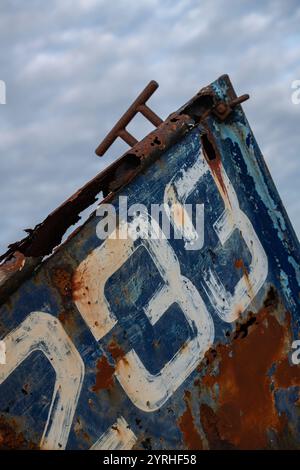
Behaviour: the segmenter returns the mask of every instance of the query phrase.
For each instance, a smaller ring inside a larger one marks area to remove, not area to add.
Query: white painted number
[[[4,382],[15,369],[28,357],[35,351],[40,351],[46,356],[56,373],[56,379],[48,417],[40,443],[40,449],[64,449],[67,443],[68,438],[82,385],[84,374],[84,365],[80,355],[58,320],[51,315],[43,312],[32,312],[17,328],[8,334],[4,340],[6,347],[6,364],[0,367],[0,384]]]

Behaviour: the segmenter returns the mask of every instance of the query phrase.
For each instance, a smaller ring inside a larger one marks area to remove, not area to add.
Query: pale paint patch
[[[2,365],[6,364],[6,346],[5,341],[1,340],[0,343],[0,365]]]
[[[196,217],[197,223],[195,229],[190,216],[184,206],[186,200],[193,191],[199,181],[208,170],[203,160],[198,159],[194,165],[186,169],[181,169],[166,186],[164,196],[165,210],[174,228],[177,237],[182,237],[185,242],[185,249],[190,250],[200,250],[204,244],[204,204],[199,204]]]
[[[35,351],[40,351],[46,356],[56,373],[56,379],[49,412],[47,420],[40,444],[40,449],[64,449],[67,443],[84,376],[84,364],[79,353],[58,320],[49,314],[42,312],[32,312],[20,325],[6,336],[4,340],[6,345],[6,364],[0,367],[0,384],[4,382],[15,369],[28,357]]]
[[[89,450],[131,450],[134,445],[137,441],[137,438],[133,432],[124,418],[121,417],[117,419],[116,423],[109,428],[93,445]]]

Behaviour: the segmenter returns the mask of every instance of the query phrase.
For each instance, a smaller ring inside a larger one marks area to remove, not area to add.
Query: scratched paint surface
[[[183,203],[200,204],[201,229],[196,232],[192,219],[184,238],[159,241],[127,240],[99,240],[95,232],[100,219],[94,214],[80,230],[39,268],[29,280],[25,281],[0,309],[0,339],[7,341],[7,365],[0,365],[0,445],[4,448],[137,449],[300,448],[300,366],[291,362],[293,340],[300,339],[299,310],[300,292],[299,245],[242,110],[237,108],[227,122],[221,122],[211,116],[191,131],[119,193],[128,196],[128,205],[141,202],[150,210],[150,205],[176,200],[179,210]],[[226,79],[213,83],[214,92],[222,99],[227,97]],[[168,213],[174,230],[181,231],[180,215]],[[214,147],[213,155],[208,151],[202,136],[207,134]],[[197,248],[191,250],[191,239]]]

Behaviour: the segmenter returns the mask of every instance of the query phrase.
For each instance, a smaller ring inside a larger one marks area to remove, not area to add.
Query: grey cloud
[[[274,179],[296,229],[300,234],[299,203],[297,199],[297,183],[299,179],[299,169],[297,150],[300,107],[291,103],[291,81],[300,78],[299,24],[300,9],[297,1],[240,2],[236,0],[194,1],[147,0],[135,1],[70,0],[45,2],[36,0],[2,1],[0,8],[0,76],[7,84],[7,105],[0,107],[0,137],[1,169],[0,216],[2,221],[0,243],[1,251],[10,243],[22,235],[22,229],[35,225],[67,197],[127,148],[119,141],[102,161],[93,155],[96,146],[137,93],[152,77],[160,82],[161,87],[151,101],[153,108],[164,117],[180,106],[200,88],[224,73],[229,73],[238,92],[251,94],[251,99],[244,107],[267,161]],[[139,137],[150,130],[145,122],[138,120],[133,126]]]

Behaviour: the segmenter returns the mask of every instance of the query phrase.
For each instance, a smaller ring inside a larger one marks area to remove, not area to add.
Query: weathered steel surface
[[[292,342],[300,337],[299,314],[299,245],[240,105],[231,109],[224,120],[216,111],[218,102],[230,103],[236,98],[228,78],[224,76],[205,89],[109,169],[90,183],[77,194],[55,212],[22,241],[12,246],[0,271],[3,285],[0,319],[0,338],[6,341],[7,365],[0,365],[0,447],[7,448],[85,449],[89,448],[194,449],[229,449],[300,448],[300,415],[299,411],[300,367],[292,362]],[[96,231],[100,218],[94,215],[46,260],[36,259],[47,254],[59,243],[66,224],[75,222],[81,209],[93,200],[105,185],[106,200],[118,207],[118,195],[128,196],[128,205],[142,203],[150,210],[150,204],[177,202],[179,213],[170,214],[174,230],[180,232],[182,203],[202,204],[201,225],[194,239],[195,225],[184,234],[184,239],[154,240],[99,240]],[[19,274],[27,267],[25,279]],[[15,259],[7,260],[16,252]]]

